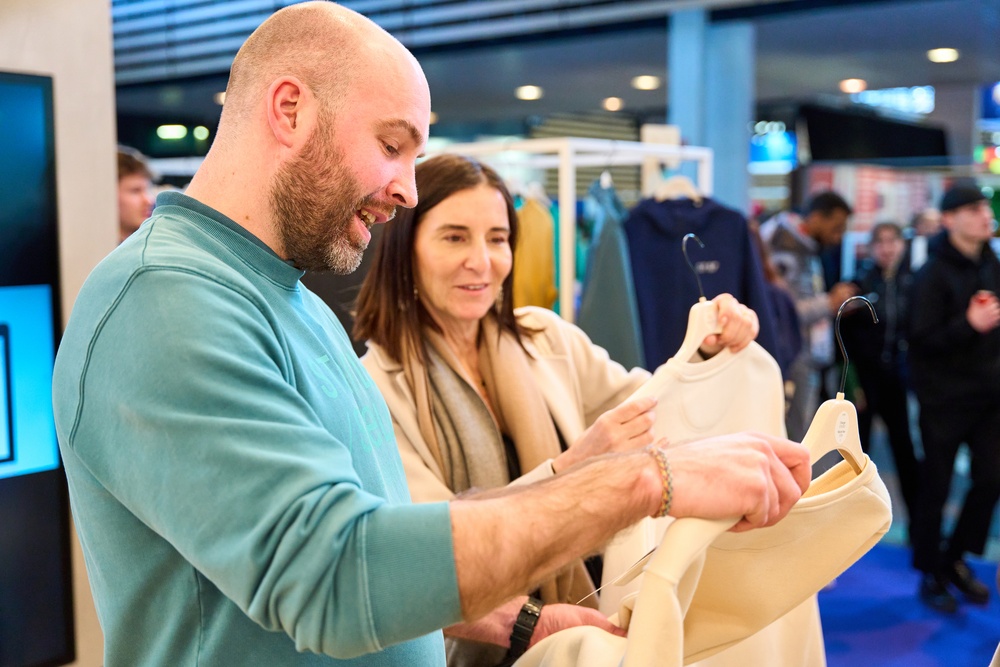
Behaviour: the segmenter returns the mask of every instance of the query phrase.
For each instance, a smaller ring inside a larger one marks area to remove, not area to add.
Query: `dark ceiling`
[[[781,100],[814,100],[822,96],[840,95],[837,82],[846,78],[865,78],[870,88],[928,85],[974,85],[1000,81],[1000,0],[923,0],[868,2],[763,2],[757,7],[712,12],[712,21],[743,19],[755,25],[757,46],[756,85],[758,104]],[[630,24],[490,42],[481,45],[432,49],[413,48],[427,74],[441,133],[464,129],[470,133],[489,132],[489,128],[521,123],[530,116],[599,111],[602,98],[615,95],[624,99],[624,112],[647,118],[663,118],[668,100],[665,86],[656,91],[636,91],[628,83],[635,74],[667,75],[667,19],[645,20]],[[215,93],[225,88],[225,74],[157,83],[120,85],[116,96],[123,139],[135,118],[148,117],[160,122],[176,121],[214,126],[221,108],[212,100]],[[950,46],[959,50],[962,57],[955,63],[935,64],[926,60],[927,49]],[[530,102],[515,99],[513,89],[522,84],[535,84],[546,90],[543,99]]]

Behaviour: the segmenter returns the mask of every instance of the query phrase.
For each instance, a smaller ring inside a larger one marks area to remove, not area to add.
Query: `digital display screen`
[[[0,479],[59,468],[58,446],[55,433],[51,400],[51,379],[54,354],[52,338],[52,308],[51,289],[48,285],[0,287],[0,343],[3,347],[0,357],[0,383],[2,390],[0,416]]]
[[[0,72],[0,667],[37,667],[66,664],[75,660],[68,495],[56,439],[51,400],[54,353],[61,332],[56,192],[56,151],[53,124],[53,78],[48,76]]]
[[[7,324],[0,323],[0,463],[8,462],[14,459],[14,440],[12,414],[11,387],[9,353],[9,328]]]

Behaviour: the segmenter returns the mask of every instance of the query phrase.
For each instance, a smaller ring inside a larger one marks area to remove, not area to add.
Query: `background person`
[[[906,246],[901,227],[892,222],[881,222],[872,227],[868,256],[860,265],[854,280],[860,293],[870,299],[879,321],[874,324],[867,308],[855,308],[845,312],[841,322],[841,332],[851,368],[856,372],[865,398],[865,404],[858,409],[860,435],[863,448],[868,452],[873,418],[878,415],[885,425],[901,492],[905,504],[907,525],[913,520],[918,494],[918,466],[911,435],[908,408],[908,372],[906,366],[907,343],[905,334],[908,312],[908,298],[914,275],[903,260]]]
[[[910,358],[914,387],[920,406],[919,422],[924,455],[921,470],[921,490],[916,519],[911,525],[914,567],[923,573],[917,594],[926,605],[944,612],[955,612],[958,603],[948,587],[955,586],[970,602],[986,604],[990,590],[976,578],[963,559],[966,552],[982,554],[1000,489],[1000,299],[1000,262],[988,244],[996,225],[990,203],[976,185],[954,186],[943,195],[940,207],[945,234],[935,237],[928,260],[916,275],[910,300]],[[945,547],[941,548],[943,507],[948,499],[957,451],[963,442],[969,446],[971,483],[957,521]]]
[[[804,216],[788,211],[779,213],[762,224],[760,232],[776,269],[793,294],[802,332],[803,348],[790,367],[788,379],[795,385],[786,420],[788,435],[794,440],[802,440],[818,407],[823,371],[831,365],[834,359],[833,320],[841,304],[857,291],[852,283],[842,282],[826,285],[820,254],[823,248],[840,245],[852,210],[840,195],[829,191],[815,194],[807,204]]]
[[[138,229],[141,224],[151,215],[154,202],[152,192],[153,174],[145,157],[137,150],[124,146],[119,146],[117,151],[118,179],[119,241],[123,241]]]
[[[518,220],[510,193],[495,171],[471,158],[443,154],[420,163],[414,175],[421,198],[415,208],[402,211],[386,228],[359,295],[354,338],[368,340],[368,352],[362,361],[387,401],[412,498],[417,502],[445,501],[471,488],[486,489],[547,478],[591,457],[611,452],[636,450],[652,443],[653,398],[621,403],[651,376],[640,367],[627,372],[579,329],[545,308],[513,308],[510,298]],[[738,351],[750,343],[757,332],[756,315],[727,294],[717,297],[724,329],[704,346],[706,356],[727,345]],[[594,592],[592,579],[580,561],[540,588],[543,602],[577,602]],[[497,646],[449,645],[449,664],[498,664],[504,653]],[[516,611],[498,622],[511,627]]]

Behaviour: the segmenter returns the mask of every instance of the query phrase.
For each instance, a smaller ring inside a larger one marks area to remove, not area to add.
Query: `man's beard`
[[[283,166],[274,177],[269,196],[275,227],[288,258],[300,270],[329,271],[342,275],[351,273],[359,267],[368,239],[360,238],[354,227],[354,213],[361,208],[384,211],[386,205],[377,203],[374,197],[362,195],[357,181],[345,166],[343,156],[333,148],[333,141],[327,130],[317,129],[312,139],[299,155]],[[320,123],[320,128],[329,128],[332,123]]]

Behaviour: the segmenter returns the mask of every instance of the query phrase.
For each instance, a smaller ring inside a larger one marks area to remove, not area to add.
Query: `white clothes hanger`
[[[670,177],[662,181],[656,186],[653,197],[656,201],[661,202],[671,199],[679,199],[684,198],[689,199],[697,205],[702,203],[703,196],[690,178],[686,176],[678,174]]]
[[[863,452],[860,440],[857,412],[854,404],[844,398],[844,391],[849,360],[840,332],[840,319],[845,307],[853,300],[862,300],[871,312],[873,322],[878,323],[877,315],[871,303],[865,296],[852,296],[843,302],[838,311],[835,323],[835,334],[844,358],[844,367],[840,388],[834,399],[829,399],[820,405],[802,442],[810,453],[810,463],[815,464],[822,456],[836,449],[850,465],[856,474],[860,474],[867,464],[868,457]]]
[[[611,189],[615,186],[614,185],[611,172],[606,169],[601,172],[599,179],[599,183],[601,188],[606,190]]]
[[[689,310],[689,318],[685,336],[677,352],[674,357],[685,361],[691,359],[698,350],[706,337],[712,334],[721,333],[718,320],[718,311],[716,303],[706,300],[699,275],[689,257],[687,249],[687,243],[689,239],[693,239],[704,249],[704,244],[695,234],[689,233],[682,238],[682,252],[689,267],[694,274],[698,285],[699,299]]]
[[[551,201],[544,189],[543,185],[538,181],[530,181],[525,189],[524,196],[527,198],[536,200],[544,206],[548,207],[551,206]]]

